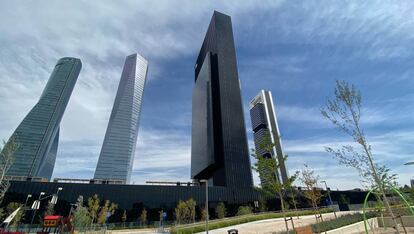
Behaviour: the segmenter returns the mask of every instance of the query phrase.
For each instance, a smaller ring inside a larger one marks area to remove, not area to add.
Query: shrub
[[[250,214],[252,213],[252,208],[249,206],[240,206],[238,209],[236,216],[238,216]]]
[[[332,220],[326,221],[324,221],[318,224],[312,224],[312,229],[314,233],[320,233],[331,230],[335,229],[355,223],[362,221],[363,221],[363,216],[360,212],[355,214],[351,214],[342,216]],[[377,216],[375,212],[370,212],[366,214],[366,218],[369,219]]]
[[[221,219],[225,217],[227,213],[227,211],[225,205],[223,202],[220,202],[216,208],[215,212],[216,211],[217,218]]]

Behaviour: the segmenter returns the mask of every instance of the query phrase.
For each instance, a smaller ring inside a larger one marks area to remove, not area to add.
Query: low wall
[[[412,216],[403,216],[399,219],[397,219],[397,221],[400,225],[401,224],[401,220],[402,219],[404,226],[409,227],[414,227],[414,217]],[[384,217],[384,223],[386,227],[389,227],[394,226],[392,219],[389,217]],[[378,219],[379,227],[384,227],[383,223],[382,222],[380,216]]]
[[[363,204],[348,204],[348,207],[350,211],[357,210],[362,210],[363,206]]]
[[[336,229],[328,231],[325,233],[334,234],[351,234],[365,232],[364,222],[362,221],[360,222],[349,225]],[[369,230],[373,228],[378,228],[378,223],[377,218],[372,218],[368,220],[367,220],[369,228]]]

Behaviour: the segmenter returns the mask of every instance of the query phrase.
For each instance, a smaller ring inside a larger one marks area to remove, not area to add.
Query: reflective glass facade
[[[14,162],[6,174],[10,176],[41,177],[50,180],[52,175],[56,157],[59,135],[59,125],[81,69],[81,60],[74,58],[62,58],[57,63],[39,100],[17,128],[10,139],[14,139],[19,146],[14,155]]]
[[[94,179],[122,180],[129,184],[132,170],[139,125],[140,114],[144,88],[146,80],[148,63],[144,58],[137,54],[133,54],[126,57],[123,70],[114,103],[104,140],[96,169]]]
[[[256,152],[260,155],[264,157],[268,158],[272,157],[280,163],[280,167],[278,172],[276,174],[278,180],[282,179],[282,182],[287,182],[288,174],[285,165],[283,161],[284,154],[282,148],[281,138],[273,102],[271,92],[263,90],[250,102],[250,112],[252,127],[254,134],[254,139]],[[268,152],[262,149],[262,144],[267,136],[271,141],[274,145],[272,152]],[[266,182],[259,174],[262,184]],[[273,173],[275,172],[261,171],[259,173]]]
[[[211,185],[233,187],[249,187],[253,186],[243,111],[240,86],[238,77],[236,55],[230,16],[218,12],[214,12],[207,32],[195,65],[195,85],[193,89],[193,111],[192,136],[191,175],[193,179],[208,179]]]

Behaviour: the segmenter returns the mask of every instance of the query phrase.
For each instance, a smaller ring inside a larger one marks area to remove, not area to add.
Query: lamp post
[[[50,202],[52,205],[52,211],[54,212],[55,205],[56,205],[58,200],[58,196],[59,192],[63,190],[63,188],[62,187],[58,187],[57,192],[55,194],[51,195],[52,197],[50,201]],[[44,199],[48,198],[50,196],[43,198]]]
[[[32,209],[34,209],[33,215],[31,220],[31,224],[30,222],[31,226],[32,226],[35,216],[36,212],[40,207],[40,204],[41,196],[45,194],[45,192],[41,192],[39,195],[38,200],[35,200],[32,206]]]
[[[206,212],[206,234],[208,234],[208,223],[209,217],[208,202],[208,180],[203,179],[199,181],[202,183],[205,183],[206,193],[206,202],[205,200],[206,204],[205,206]]]
[[[23,215],[24,215],[27,209],[27,203],[30,197],[31,199],[32,195],[30,194],[28,194],[25,201],[23,208]],[[19,229],[20,221],[19,221],[17,225],[17,231]]]
[[[63,189],[62,187],[58,187],[58,189],[56,193],[57,194],[53,194],[52,197],[51,201],[49,202],[53,204],[53,208],[55,204],[56,205],[57,203],[59,191],[62,191]]]
[[[333,202],[330,194],[330,188],[328,191],[328,187],[326,181],[320,181],[320,182],[325,184],[326,189],[328,193],[328,195],[330,202],[331,206],[333,206]],[[333,210],[335,218],[337,218],[336,212],[334,207]]]
[[[28,194],[24,204],[24,208],[26,209],[27,203],[29,198],[33,197],[32,196],[31,194]]]

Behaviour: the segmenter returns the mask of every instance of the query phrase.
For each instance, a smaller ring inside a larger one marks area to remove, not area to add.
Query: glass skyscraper
[[[11,140],[17,143],[18,147],[14,154],[13,164],[11,166],[6,175],[9,176],[34,177],[39,177],[50,180],[54,168],[59,139],[59,125],[81,69],[81,61],[76,58],[65,57],[60,59],[57,63],[39,100],[19,125],[15,131],[7,144],[11,144]]]
[[[109,180],[119,180],[129,184],[132,170],[139,125],[141,107],[147,73],[148,62],[144,58],[137,54],[127,55],[113,107],[100,154],[95,172],[94,179]]]
[[[234,43],[231,20],[230,16],[215,11],[213,15],[195,65],[195,83],[192,96],[192,138],[191,161],[191,175],[194,180],[207,179],[210,185],[232,187],[252,187],[253,185],[243,110],[237,67],[236,54]]]
[[[275,173],[276,179],[281,182],[286,183],[288,179],[288,175],[283,158],[284,158],[284,154],[282,148],[281,138],[273,102],[272,96],[270,91],[261,90],[257,96],[251,100],[250,105],[250,112],[252,127],[254,134],[254,138],[256,153],[261,156],[267,158],[271,158],[276,159],[280,166],[278,172],[260,171],[259,167],[259,176],[261,180],[262,186],[265,182],[263,176],[260,176],[261,173]],[[261,146],[264,141],[270,141],[274,146],[272,151],[268,152]]]

